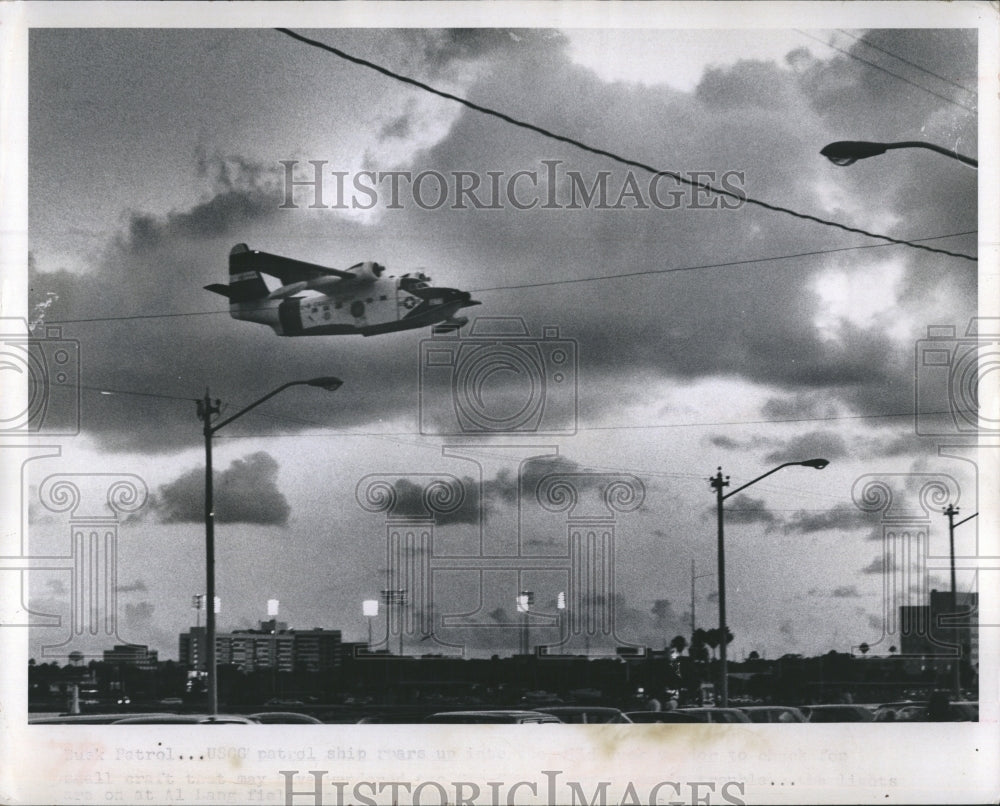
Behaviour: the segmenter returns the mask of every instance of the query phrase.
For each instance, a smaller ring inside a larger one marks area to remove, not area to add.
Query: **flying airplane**
[[[419,328],[439,323],[439,327],[458,329],[469,322],[465,317],[454,317],[460,309],[480,304],[469,293],[455,289],[432,287],[428,276],[419,271],[398,276],[384,276],[385,267],[372,261],[361,262],[345,270],[334,269],[250,249],[245,243],[233,246],[229,256],[229,284],[209,284],[205,289],[229,298],[231,318],[269,325],[280,336],[296,336],[358,334],[370,336],[393,331]],[[264,276],[275,278],[269,286]]]

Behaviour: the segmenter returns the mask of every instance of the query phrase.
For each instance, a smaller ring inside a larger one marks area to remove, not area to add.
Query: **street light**
[[[730,497],[782,469],[791,466],[803,466],[823,470],[830,462],[825,459],[812,459],[798,462],[785,462],[724,495],[723,488],[729,486],[729,476],[723,476],[720,466],[716,476],[709,479],[711,487],[716,491],[718,543],[717,551],[718,563],[719,627],[721,690],[721,707],[728,707],[727,635],[724,542],[724,515],[723,502]]]
[[[205,494],[206,561],[206,599],[210,602],[215,602],[215,575],[214,516],[212,454],[212,436],[223,427],[291,386],[302,385],[314,386],[332,392],[342,386],[342,380],[329,376],[286,383],[220,422],[213,424],[211,417],[220,413],[220,399],[211,400],[207,389],[203,399],[196,401],[198,418],[202,420],[206,459]],[[206,659],[209,714],[214,715],[218,714],[218,701],[215,639],[216,633],[215,608],[206,608]]]
[[[859,160],[883,154],[888,150],[907,148],[922,148],[931,150],[957,160],[978,169],[978,161],[953,151],[931,143],[920,141],[909,141],[890,143],[885,143],[861,141],[838,141],[827,145],[819,152],[836,165],[843,166],[850,165]]]
[[[951,601],[953,618],[957,617],[958,608],[957,597],[954,532],[956,527],[976,517],[978,513],[969,516],[955,523],[954,517],[959,513],[959,508],[950,504],[947,508],[943,509],[943,514],[948,518],[949,528],[950,554],[950,569]],[[961,674],[960,663],[962,655],[961,644],[959,637],[959,628],[957,624],[953,624],[953,634],[958,654],[954,665],[953,688],[954,699],[960,700],[962,696],[961,685]]]

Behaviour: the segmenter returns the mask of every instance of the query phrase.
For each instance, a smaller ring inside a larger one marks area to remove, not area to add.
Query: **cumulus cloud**
[[[143,592],[147,590],[147,585],[140,579],[136,579],[132,584],[120,585],[116,587],[116,592],[121,593]]]
[[[886,572],[893,572],[899,570],[899,566],[891,555],[876,556],[868,565],[861,569],[861,572],[865,574],[882,574]]]
[[[831,592],[831,596],[835,598],[859,598],[860,595],[855,585],[848,586],[838,586]]]
[[[794,513],[788,518],[783,527],[786,532],[808,533],[827,530],[851,531],[863,528],[871,528],[877,517],[874,513],[865,512],[850,504],[841,502],[827,510],[817,512],[801,510]]]
[[[215,520],[220,523],[249,523],[269,525],[286,525],[290,512],[290,507],[284,495],[277,486],[278,463],[267,452],[258,452],[232,462],[228,468],[216,473],[214,480]],[[198,523],[204,521],[204,470],[193,469],[172,482],[161,486],[151,505],[151,510],[162,523]]]
[[[763,498],[755,498],[744,493],[739,493],[724,505],[727,523],[758,524],[763,524],[770,528],[776,525],[778,519],[776,515],[767,508]],[[716,509],[712,508],[710,512],[714,515]]]
[[[787,441],[783,447],[767,455],[766,459],[770,462],[791,462],[816,458],[824,458],[830,461],[847,456],[847,445],[842,435],[831,431],[813,431]]]

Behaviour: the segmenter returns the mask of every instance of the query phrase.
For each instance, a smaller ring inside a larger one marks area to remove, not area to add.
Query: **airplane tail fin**
[[[256,267],[256,254],[250,250],[244,242],[233,247],[229,256],[229,283],[227,295],[232,305],[264,299],[268,296],[269,290]],[[210,290],[219,292],[218,288],[206,287]]]

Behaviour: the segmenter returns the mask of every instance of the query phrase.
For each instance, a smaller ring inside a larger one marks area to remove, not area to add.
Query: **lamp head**
[[[838,141],[827,145],[820,151],[821,155],[827,158],[836,165],[843,166],[850,165],[859,160],[883,154],[887,150],[885,144],[862,141]]]
[[[308,385],[321,388],[331,392],[337,390],[343,383],[341,379],[331,376],[327,377],[318,377],[305,382]]]
[[[823,469],[829,465],[829,461],[825,459],[820,458],[803,461],[796,464],[820,470]]]

